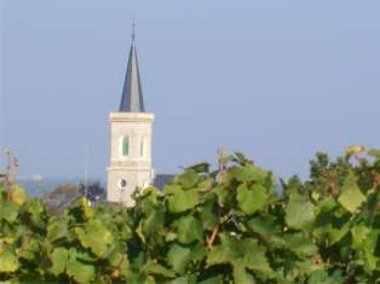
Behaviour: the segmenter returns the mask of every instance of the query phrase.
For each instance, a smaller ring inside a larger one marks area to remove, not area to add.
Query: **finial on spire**
[[[136,29],[135,17],[133,17],[132,26],[132,41],[135,41],[135,27]]]

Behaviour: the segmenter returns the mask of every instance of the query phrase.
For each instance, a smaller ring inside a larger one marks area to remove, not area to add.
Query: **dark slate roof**
[[[139,66],[138,62],[136,49],[135,38],[134,33],[132,36],[132,41],[129,56],[126,74],[124,85],[122,93],[122,97],[119,109],[120,112],[145,112],[144,108],[142,88],[139,70]]]
[[[167,184],[172,180],[175,175],[165,174],[157,174],[154,181],[154,186],[162,190],[166,184]]]

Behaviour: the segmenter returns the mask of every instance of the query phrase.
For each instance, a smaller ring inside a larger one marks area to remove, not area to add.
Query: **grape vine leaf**
[[[200,179],[200,177],[197,173],[196,169],[189,169],[184,172],[184,173],[180,175],[175,177],[175,181],[179,181],[177,182],[185,189],[192,188],[196,186]]]
[[[289,199],[286,205],[286,213],[285,220],[289,227],[296,229],[305,229],[309,228],[312,224],[315,218],[314,210],[315,208],[314,206],[306,196],[302,195],[295,191],[292,191],[289,195]]]
[[[236,196],[239,206],[243,212],[247,215],[251,215],[261,210],[265,207],[267,203],[268,195],[266,188],[259,184],[255,184],[249,189],[246,184],[241,184],[237,189],[237,196]]]
[[[0,219],[3,219],[7,221],[11,224],[15,222],[18,216],[19,212],[19,206],[14,203],[8,202],[3,202],[0,207]]]
[[[154,274],[163,276],[169,278],[174,278],[176,275],[176,273],[170,269],[167,268],[162,265],[156,263],[150,262],[146,263],[142,269],[142,271],[148,274]]]
[[[25,191],[20,185],[16,184],[14,184],[13,186],[12,184],[11,195],[11,201],[17,204],[17,205],[21,205],[25,203],[27,199],[27,197]]]
[[[111,232],[107,228],[107,227],[98,220],[91,220],[82,228],[75,228],[75,232],[82,245],[86,248],[90,248],[91,251],[97,256],[101,258],[104,257],[107,252],[110,245],[113,241],[113,237]]]
[[[180,245],[175,244],[170,247],[167,258],[170,265],[173,269],[175,271],[180,274],[184,273],[185,269],[187,265],[191,259],[191,250],[188,248],[180,246]]]
[[[20,264],[16,255],[11,249],[4,249],[4,250],[0,252],[0,273],[10,273],[14,272],[18,270],[20,266]]]
[[[173,194],[169,196],[169,202],[168,206],[169,212],[174,213],[180,213],[186,211],[195,207],[198,203],[198,190],[196,189],[192,189],[185,191],[180,189],[176,190]]]
[[[345,179],[343,187],[342,186],[342,191],[338,199],[338,201],[345,209],[351,213],[354,213],[362,204],[366,199],[365,195],[362,193],[356,182],[356,178],[352,172],[351,170],[348,175]]]
[[[94,278],[95,274],[95,268],[92,264],[88,264],[82,261],[81,258],[87,258],[88,256],[84,253],[79,251],[75,248],[70,248],[69,253],[69,258],[67,263],[66,270],[67,275],[71,276],[72,277],[79,283],[90,283],[93,278]]]
[[[266,250],[263,246],[259,245],[257,240],[251,238],[241,239],[237,239],[224,233],[220,234],[221,244],[216,246],[211,249],[207,257],[207,267],[219,264],[230,264],[234,269],[238,269],[246,268],[263,273],[267,274],[269,276],[272,270],[269,264],[268,260],[266,256]]]
[[[188,244],[193,242],[197,240],[201,240],[203,236],[203,234],[202,223],[196,218],[190,215],[180,218],[176,226],[177,227],[177,231],[178,241],[183,244]]]
[[[236,179],[237,181],[244,182],[256,181],[257,182],[263,182],[267,176],[268,174],[267,172],[263,170],[256,166],[248,164],[248,165],[243,166],[239,167],[234,167],[228,170],[228,176],[227,180]]]
[[[47,239],[52,242],[53,242],[64,239],[68,239],[69,237],[69,231],[68,229],[69,225],[69,221],[67,218],[59,217],[52,217],[54,218],[50,218],[50,219],[47,226]]]
[[[67,249],[62,247],[57,247],[52,253],[51,258],[52,266],[50,270],[56,276],[57,276],[65,272],[67,263],[68,261],[69,253]]]

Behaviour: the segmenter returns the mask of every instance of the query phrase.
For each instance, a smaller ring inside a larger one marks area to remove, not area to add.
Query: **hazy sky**
[[[380,1],[341,0],[297,1],[278,0],[270,1],[216,1],[194,0],[190,1],[64,0],[1,0],[0,147],[10,146],[20,159],[20,175],[29,176],[37,172],[46,177],[83,177],[85,155],[89,152],[89,176],[104,178],[108,160],[108,113],[119,106],[130,41],[130,25],[135,15],[137,26],[137,44],[146,108],[157,115],[154,130],[154,164],[158,173],[178,172],[180,166],[187,166],[200,161],[215,162],[217,149],[222,146],[231,151],[242,151],[265,168],[273,169],[278,176],[287,176],[294,173],[305,175],[308,169],[308,162],[317,150],[327,151],[333,155],[341,153],[350,144],[363,144],[370,147],[380,147]]]

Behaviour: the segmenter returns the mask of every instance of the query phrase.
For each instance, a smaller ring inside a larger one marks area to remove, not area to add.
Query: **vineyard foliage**
[[[205,163],[188,168],[161,191],[153,187],[133,193],[137,204],[130,209],[117,205],[103,205],[91,208],[83,197],[60,215],[49,215],[41,200],[28,198],[20,187],[13,187],[11,200],[7,200],[3,186],[0,190],[0,280],[9,283],[171,283],[175,284],[192,283],[379,283],[380,275],[380,151],[372,150],[361,153],[352,148],[343,156],[331,162],[326,154],[318,154],[311,163],[310,176],[305,182],[295,176],[286,181],[281,181],[282,191],[278,192],[277,180],[271,172],[261,169],[239,153],[226,157],[220,161],[220,170],[210,172],[210,166]]]

